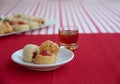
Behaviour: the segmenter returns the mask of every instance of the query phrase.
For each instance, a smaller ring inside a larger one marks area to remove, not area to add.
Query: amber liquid
[[[68,48],[72,48],[72,46],[76,46],[78,41],[78,30],[61,30],[60,32],[59,30],[59,35],[60,45],[66,46]]]

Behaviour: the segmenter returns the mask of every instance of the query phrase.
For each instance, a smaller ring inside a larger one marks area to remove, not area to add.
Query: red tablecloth
[[[41,17],[45,18],[51,22],[52,22],[52,20],[56,23],[46,28],[45,28],[34,31],[29,32],[19,35],[14,35],[6,37],[0,37],[0,84],[120,84],[120,12],[119,7],[120,9],[120,4],[119,0],[85,0],[31,0],[0,0],[0,16],[6,16],[11,15],[15,13],[19,13],[33,16],[37,17]],[[77,26],[79,29],[79,47],[78,49],[73,51],[75,55],[74,59],[70,62],[62,67],[58,69],[51,71],[44,72],[36,71],[29,70],[15,63],[11,60],[11,55],[17,50],[22,48],[27,44],[31,43],[39,45],[44,41],[49,39],[57,43],[58,43],[58,28],[61,26]]]
[[[72,61],[60,68],[56,70],[44,72],[35,71],[29,70],[15,63],[11,60],[11,57],[12,53],[19,49],[23,48],[26,44],[33,43],[38,45],[42,42],[48,39],[58,43],[58,36],[56,35],[38,35],[34,36],[30,35],[15,35],[7,37],[0,38],[0,84],[120,84],[120,34],[79,34],[79,47],[78,49],[73,51],[75,55],[75,57]]]

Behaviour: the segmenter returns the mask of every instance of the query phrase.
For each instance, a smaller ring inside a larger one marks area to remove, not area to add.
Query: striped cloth
[[[91,1],[71,0],[1,0],[0,3],[0,15],[6,15],[4,16],[10,15],[15,13],[19,13],[26,14],[38,17],[43,17],[49,20],[54,20],[55,22],[55,24],[45,28],[25,33],[23,33],[28,35],[48,34],[58,34],[58,28],[61,26],[75,26],[79,27],[79,33],[120,33],[120,1],[114,0],[107,1],[101,0]]]

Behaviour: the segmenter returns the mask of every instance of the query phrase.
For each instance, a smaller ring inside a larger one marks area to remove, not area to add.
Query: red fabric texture
[[[58,35],[38,35],[34,36],[30,35],[15,35],[7,37],[0,38],[0,84],[120,84],[120,34],[79,34],[79,47],[78,49],[73,51],[75,55],[74,59],[72,61],[58,69],[52,71],[48,71],[44,72],[36,71],[29,70],[15,63],[11,60],[11,55],[17,50],[22,48],[27,44],[31,43],[39,45],[44,41],[49,39],[57,43],[58,43]]]

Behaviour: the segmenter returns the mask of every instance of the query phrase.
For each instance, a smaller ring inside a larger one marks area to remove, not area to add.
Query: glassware
[[[59,41],[60,47],[62,47],[66,48],[70,50],[73,50],[78,48],[78,34],[79,32],[78,27],[72,26],[62,26],[64,27],[60,27],[58,31],[59,31]]]

